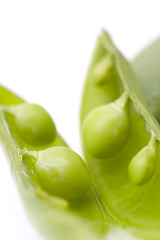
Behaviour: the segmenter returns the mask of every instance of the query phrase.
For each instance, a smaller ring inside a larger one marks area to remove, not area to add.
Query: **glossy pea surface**
[[[55,136],[56,132],[56,129],[52,119],[48,113],[40,106],[35,104],[31,104],[25,103],[16,106],[15,113],[14,123],[16,130],[16,134],[18,134],[20,138],[22,138],[24,142],[25,142],[30,145],[41,146],[41,145],[45,145],[52,141]]]
[[[152,176],[155,170],[156,154],[155,150],[154,148],[149,146],[145,146],[142,150],[135,155],[131,161],[128,168],[130,180],[133,184],[139,185],[147,183],[148,181]]]
[[[121,150],[125,144],[126,141],[128,136],[128,120],[127,115],[124,110],[120,108],[117,104],[113,103],[110,104],[101,106],[96,108],[89,113],[84,122],[82,130],[83,140],[87,150],[92,156],[103,158],[111,156],[115,154]]]
[[[88,171],[86,166],[84,162],[80,156],[68,148],[64,147],[54,147],[43,151],[39,152],[39,157],[35,165],[35,170],[39,179],[40,183],[45,191],[46,191],[50,194],[70,200],[74,200],[79,198],[83,196],[89,189],[90,185],[90,179]]]

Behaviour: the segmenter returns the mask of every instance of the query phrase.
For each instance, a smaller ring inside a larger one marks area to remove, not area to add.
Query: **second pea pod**
[[[134,234],[145,239],[160,239],[160,194],[159,190],[160,186],[160,127],[157,121],[151,113],[149,108],[142,94],[136,77],[129,63],[116,48],[107,33],[104,30],[99,37],[94,51],[84,87],[82,99],[80,119],[80,124],[82,144],[86,161],[95,186],[102,201],[103,206],[109,214],[111,221],[118,224]]]

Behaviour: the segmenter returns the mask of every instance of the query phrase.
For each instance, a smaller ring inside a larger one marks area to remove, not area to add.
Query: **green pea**
[[[39,105],[33,104],[24,103],[24,104],[17,105],[14,109],[14,116],[15,114],[14,123],[16,129],[16,133],[22,138],[24,142],[31,145],[38,146],[44,145],[50,143],[54,138],[56,133],[56,129],[52,119],[48,113],[41,107]]]
[[[132,159],[128,167],[128,171],[130,180],[133,184],[137,185],[141,185],[147,183],[152,176],[154,172],[155,168],[156,157],[157,157],[155,148],[156,148],[153,140],[151,139],[151,145],[150,143],[137,153]]]
[[[39,156],[37,161],[35,164],[35,172],[36,172],[41,185],[45,191],[47,191],[49,194],[64,198],[68,200],[73,200],[81,198],[89,189],[90,185],[90,179],[88,171],[86,166],[84,162],[80,156],[68,148],[64,147],[55,147],[39,152]]]
[[[101,106],[96,108],[89,113],[84,122],[82,129],[82,133],[84,144],[88,152],[92,155],[96,157],[103,158],[111,156],[119,152],[124,146],[126,142],[128,135],[128,120],[127,113],[121,107],[114,103],[109,104]]]

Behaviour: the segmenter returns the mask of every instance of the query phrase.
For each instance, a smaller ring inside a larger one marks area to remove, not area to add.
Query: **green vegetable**
[[[112,156],[119,152],[123,147],[126,143],[128,137],[129,127],[128,118],[127,113],[125,107],[127,99],[122,96],[122,99],[118,99],[115,103],[111,103],[107,105],[104,105],[97,107],[88,114],[84,121],[82,128],[84,143],[86,147],[88,152],[93,156],[101,158]]]
[[[57,132],[53,121],[47,112],[40,106],[33,104],[29,104],[2,86],[0,86],[0,139],[9,157],[9,161],[13,172],[22,198],[28,213],[32,219],[34,223],[47,238],[52,239],[60,239],[81,240],[98,239],[106,233],[108,226],[106,217],[102,210],[95,190],[91,183],[89,174],[85,163],[80,156],[67,147],[67,145]]]
[[[71,150],[65,147],[55,147],[39,152],[38,159],[35,164],[35,171],[41,184],[43,188],[47,192],[52,195],[56,195],[65,199],[73,200],[81,198],[87,193],[90,187],[90,179],[88,171],[85,164],[81,158],[77,154]]]
[[[160,174],[160,126],[152,114],[159,120],[160,112],[158,106],[158,102],[156,98],[156,108],[154,108],[155,101],[152,101],[153,93],[146,97],[152,112],[151,114],[143,96],[131,66],[113,44],[108,34],[104,31],[98,39],[91,64],[88,73],[83,94],[80,120],[81,124],[82,142],[86,164],[83,159],[70,149],[59,134],[51,117],[43,108],[35,104],[28,103],[4,87],[0,85],[0,139],[8,155],[10,164],[12,169],[20,192],[28,212],[35,224],[47,238],[62,240],[66,239],[73,240],[98,240],[111,239],[111,235],[128,239],[131,235],[153,240],[160,240],[160,204],[159,200]],[[149,76],[153,77],[156,88],[158,84],[158,65],[155,75],[148,70],[147,78],[143,67],[145,62],[137,58],[133,63],[133,67],[143,87],[143,91],[147,96],[149,89]],[[151,60],[146,58],[146,64]],[[147,56],[153,54],[151,50]]]
[[[159,199],[160,175],[160,165],[159,161],[160,157],[160,128],[158,123],[150,111],[141,92],[134,73],[130,65],[115,47],[107,33],[104,31],[98,39],[86,80],[82,100],[80,120],[81,125],[82,143],[85,157],[91,176],[93,182],[105,209],[109,214],[111,221],[116,221],[121,228],[125,227],[126,231],[132,232],[132,234],[145,239],[160,239],[160,203]]]
[[[30,145],[40,147],[48,144],[54,140],[56,133],[56,129],[54,124],[51,118],[47,112],[41,107],[38,105],[34,104],[22,103],[24,104],[19,104],[13,107],[8,108],[8,112],[9,112],[13,115],[9,117],[12,118],[12,123],[11,121],[10,127],[12,132],[15,137],[16,138],[20,140],[21,146],[23,143],[23,147],[29,148]]]
[[[138,185],[142,185],[148,182],[152,176],[155,170],[156,160],[158,156],[157,157],[156,150],[156,146],[155,139],[150,138],[152,139],[151,140],[147,146],[146,146],[136,154],[130,162],[128,168],[130,181],[134,184]]]

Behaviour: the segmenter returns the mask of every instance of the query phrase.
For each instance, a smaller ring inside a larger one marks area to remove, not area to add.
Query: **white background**
[[[40,104],[50,113],[54,120],[58,130],[63,136],[68,143],[77,153],[81,154],[79,134],[79,110],[82,88],[92,51],[95,44],[96,38],[103,28],[109,31],[119,49],[131,60],[136,54],[136,53],[154,39],[160,35],[160,1],[134,0],[135,1],[123,0],[95,0],[82,0],[78,1],[64,0],[42,0],[12,1],[2,0],[0,2],[0,83],[8,87],[20,95],[28,101]],[[41,240],[42,238],[32,226],[30,222],[27,218],[18,195],[15,184],[12,179],[7,161],[1,149],[0,154],[0,239],[5,240],[15,239],[18,240]]]

